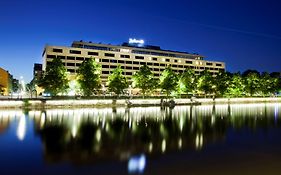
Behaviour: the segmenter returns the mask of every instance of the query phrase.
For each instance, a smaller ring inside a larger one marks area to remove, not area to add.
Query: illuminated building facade
[[[221,71],[225,71],[225,62],[209,61],[204,60],[202,55],[192,53],[167,50],[162,50],[159,46],[145,45],[143,40],[130,39],[128,43],[124,43],[120,45],[103,44],[97,43],[78,41],[74,41],[70,47],[56,46],[46,46],[42,55],[43,59],[43,71],[46,70],[46,66],[51,63],[52,59],[57,57],[61,59],[67,70],[72,78],[75,77],[77,70],[84,60],[94,58],[101,65],[102,69],[101,78],[104,84],[107,80],[111,72],[120,64],[124,74],[130,81],[132,75],[143,65],[148,65],[154,74],[155,78],[159,78],[161,74],[167,66],[171,66],[174,71],[178,73],[183,73],[186,68],[190,68],[194,70],[196,74],[199,74],[206,69],[214,75]]]
[[[10,77],[10,76],[9,72],[1,68],[0,69],[0,92],[1,90],[0,95],[8,95],[9,93]]]

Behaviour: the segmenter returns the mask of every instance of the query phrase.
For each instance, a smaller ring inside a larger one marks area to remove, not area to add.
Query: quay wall
[[[88,100],[80,99],[55,100],[51,99],[0,99],[0,108],[26,108],[24,107],[33,108],[50,108],[57,107],[65,108],[78,107],[113,107],[136,106],[160,106],[160,99],[133,99],[129,100],[123,99],[92,99]],[[218,98],[214,99],[210,98],[186,99],[174,99],[176,105],[192,105],[217,104],[250,103],[273,102],[281,102],[281,97],[268,97],[266,98]]]

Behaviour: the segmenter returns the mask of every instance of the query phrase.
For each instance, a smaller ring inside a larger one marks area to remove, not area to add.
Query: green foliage
[[[194,94],[196,92],[197,86],[197,80],[198,80],[193,69],[187,68],[184,73],[180,76],[179,83],[179,89],[180,93],[189,93]]]
[[[178,84],[178,77],[176,73],[174,72],[173,71],[170,66],[168,67],[163,71],[161,76],[160,79],[160,87],[164,93],[168,96],[171,95],[172,92],[177,90]]]
[[[140,88],[143,95],[144,97],[147,93],[151,92],[156,89],[157,85],[157,83],[155,79],[154,80],[154,76],[150,69],[147,65],[144,65],[140,67],[140,70],[135,73],[132,78],[133,82],[133,87]]]
[[[216,92],[215,91],[216,86],[214,82],[214,78],[212,76],[209,72],[205,70],[206,71],[201,72],[200,77],[199,75],[197,86],[198,86],[198,90],[204,94],[206,95],[209,94]]]
[[[222,97],[223,95],[227,93],[227,88],[229,87],[231,80],[231,73],[223,71],[220,71],[216,77],[214,77],[214,82],[213,82],[215,87],[214,92],[216,96]]]
[[[85,96],[89,96],[93,94],[94,91],[100,89],[101,87],[101,81],[100,77],[101,73],[101,66],[96,63],[95,60],[91,59],[87,59],[89,60],[83,62],[81,66],[79,67],[78,72],[78,82],[82,91]]]
[[[18,92],[19,88],[19,81],[13,80],[12,81],[12,92]]]
[[[126,77],[122,75],[122,71],[123,72],[120,65],[118,65],[116,69],[114,69],[112,73],[108,78],[108,89],[110,92],[114,92],[115,94],[119,95],[124,93],[124,89],[128,88],[128,83]]]
[[[52,64],[48,64],[46,68],[46,72],[43,74],[43,78],[41,80],[39,84],[39,86],[42,86],[45,90],[45,92],[47,92],[51,94],[52,95],[57,95],[58,93],[62,93],[66,92],[69,86],[68,85],[69,80],[67,78],[66,69],[63,64],[61,60],[58,58],[54,58],[51,63]]]
[[[278,85],[279,83],[278,78],[271,77],[269,73],[263,72],[265,73],[262,73],[260,80],[260,90],[263,96],[272,94],[277,91],[278,91]]]
[[[249,96],[253,96],[255,94],[259,92],[261,84],[260,79],[261,81],[259,73],[254,72],[250,72],[244,77],[245,91]]]
[[[245,87],[244,82],[240,74],[238,73],[234,73],[236,74],[233,74],[229,82],[229,84],[226,90],[225,95],[229,97],[239,97],[244,95],[245,93]],[[225,82],[220,82],[223,83]]]

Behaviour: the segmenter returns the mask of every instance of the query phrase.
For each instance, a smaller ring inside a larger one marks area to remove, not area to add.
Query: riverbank
[[[129,100],[123,99],[92,99],[88,100],[82,99],[69,99],[65,100],[61,99],[62,100],[46,99],[0,99],[0,108],[29,108],[34,109],[47,108],[56,108],[91,107],[131,107],[144,106],[142,107],[153,106],[161,106],[161,99],[133,99]],[[281,102],[281,97],[268,97],[266,98],[218,98],[214,99],[210,98],[205,98],[187,99],[189,98],[183,99],[174,99],[175,105],[190,105],[211,104],[222,104],[231,103],[229,104],[238,103],[249,103],[272,102]]]

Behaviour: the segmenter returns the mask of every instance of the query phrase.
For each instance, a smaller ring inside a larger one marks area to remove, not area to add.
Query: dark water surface
[[[249,175],[270,174],[281,175],[281,103],[262,103],[260,104],[208,105],[196,106],[179,106],[172,109],[162,109],[158,107],[134,108],[49,109],[42,111],[0,110],[0,175],[19,174],[47,174],[58,175],[66,174],[70,175],[75,174],[187,174],[195,175],[200,174],[212,174],[216,175],[235,174]]]

